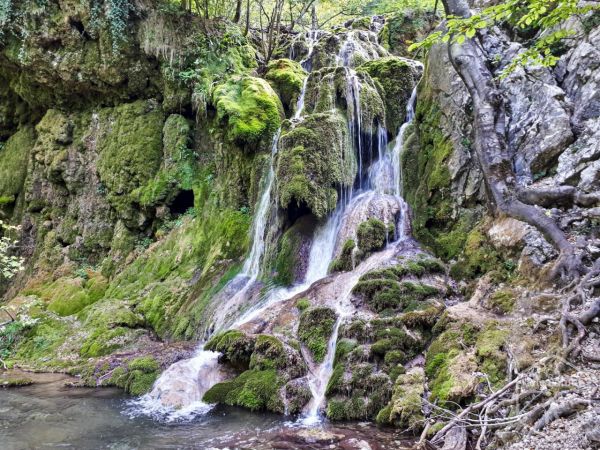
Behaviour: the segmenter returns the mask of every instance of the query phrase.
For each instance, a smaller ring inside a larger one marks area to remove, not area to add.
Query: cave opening
[[[177,216],[183,214],[189,210],[189,209],[194,207],[194,195],[193,190],[181,190],[169,205],[170,212],[173,216]]]

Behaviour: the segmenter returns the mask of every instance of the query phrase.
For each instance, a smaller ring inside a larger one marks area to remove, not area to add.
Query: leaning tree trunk
[[[448,43],[448,52],[450,61],[466,86],[473,103],[475,139],[474,146],[484,177],[488,194],[496,213],[506,215],[523,221],[537,228],[560,252],[560,256],[551,275],[554,276],[560,273],[575,276],[580,271],[581,263],[573,247],[555,221],[533,202],[529,204],[524,202],[530,199],[543,197],[543,193],[537,192],[537,195],[526,195],[522,193],[523,189],[518,186],[507,144],[505,119],[506,113],[503,97],[487,64],[487,58],[482,47],[473,39],[465,39],[464,44]],[[447,14],[466,18],[471,15],[469,7],[465,0],[442,0]]]

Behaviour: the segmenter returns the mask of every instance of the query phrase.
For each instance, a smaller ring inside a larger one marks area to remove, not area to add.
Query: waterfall
[[[355,54],[365,60],[379,57],[360,43],[363,31],[349,31],[336,59],[337,63],[345,68],[346,80],[346,102],[348,106],[348,127],[354,152],[358,160],[358,173],[353,186],[342,188],[337,206],[328,219],[315,230],[309,254],[308,267],[303,282],[291,287],[271,289],[256,305],[246,310],[230,327],[237,328],[257,318],[273,305],[291,298],[307,289],[315,282],[327,276],[328,270],[335,253],[343,221],[358,208],[377,198],[392,199],[399,214],[396,239],[398,243],[410,235],[408,207],[401,197],[400,152],[403,146],[404,132],[414,115],[415,89],[407,107],[407,121],[399,130],[393,149],[388,147],[387,130],[380,124],[363,124],[361,110],[361,81],[353,67]],[[131,403],[134,414],[147,414],[169,420],[190,418],[210,410],[211,406],[202,402],[203,395],[213,385],[230,377],[218,363],[219,353],[207,351],[200,345],[192,358],[172,364],[156,381],[151,392]],[[265,248],[265,238],[272,205],[272,192],[275,181],[274,165],[278,149],[280,129],[273,138],[268,171],[264,183],[264,189],[257,203],[252,230],[252,246],[241,271],[221,292],[228,296],[220,302],[214,316],[213,331],[222,331],[231,322],[230,315],[246,306],[248,294],[260,276]],[[312,397],[305,411],[303,423],[312,424],[321,421],[321,409],[325,400],[325,391],[332,373],[339,328],[354,310],[350,301],[352,289],[361,275],[392,255],[394,250],[390,244],[387,249],[372,256],[353,271],[345,274],[343,289],[335,306],[337,317],[323,363],[314,368],[308,376]],[[306,71],[311,72],[313,53],[321,32],[312,30],[307,33],[308,51],[301,64]],[[309,75],[305,78],[292,121],[292,126],[302,120]],[[377,140],[364,142],[363,126],[377,125]],[[375,144],[377,153],[372,150]]]
[[[380,126],[377,133],[378,159],[369,169],[369,183],[368,190],[354,197],[348,208],[351,212],[353,207],[364,201],[368,202],[376,196],[390,194],[394,196],[399,206],[399,215],[397,227],[396,243],[400,243],[410,236],[410,224],[407,204],[401,196],[401,170],[400,153],[404,143],[404,135],[407,127],[412,121],[414,117],[414,106],[416,99],[416,86],[407,105],[406,122],[400,127],[395,144],[390,153],[387,148],[387,131]],[[334,369],[333,365],[340,325],[352,314],[352,308],[348,301],[353,287],[357,283],[361,273],[355,270],[351,280],[347,282],[348,288],[336,305],[337,319],[327,346],[327,352],[324,360],[312,373],[308,383],[313,397],[305,409],[305,415],[300,422],[309,426],[321,422],[321,409],[325,401],[326,389]],[[352,92],[357,92],[353,88]],[[360,129],[356,130],[360,134]],[[333,222],[333,217],[329,220]]]
[[[245,261],[242,272],[246,276],[250,277],[250,282],[254,282],[257,278],[260,272],[260,263],[264,252],[265,242],[265,233],[270,211],[271,193],[275,178],[274,167],[274,163],[277,152],[281,128],[275,134],[271,147],[271,153],[265,188],[256,208],[252,244],[251,250]]]

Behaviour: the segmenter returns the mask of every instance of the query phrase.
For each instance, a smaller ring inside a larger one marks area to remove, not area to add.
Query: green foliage
[[[12,237],[20,228],[16,226],[7,225],[0,219],[0,279],[10,279],[20,271],[24,269],[24,259],[18,256],[16,256],[11,252],[16,248],[18,241]]]
[[[539,31],[532,44],[523,52],[519,54],[501,71],[500,78],[506,77],[518,67],[527,64],[537,64],[547,67],[553,67],[560,59],[554,54],[554,50],[559,42],[574,35],[573,31],[560,28],[569,18],[576,15],[581,16],[592,11],[600,9],[599,5],[580,4],[577,0],[565,0],[557,2],[552,0],[510,0],[483,9],[482,11],[467,18],[448,16],[445,31],[436,31],[419,43],[414,44],[408,49],[412,51],[422,48],[427,48],[439,42],[447,42],[462,44],[468,39],[472,39],[480,30],[491,27],[496,24],[506,23],[520,30],[531,29]]]
[[[27,325],[20,321],[13,321],[2,327],[0,327],[0,359],[7,359],[11,355],[22,336],[24,331],[27,327]]]

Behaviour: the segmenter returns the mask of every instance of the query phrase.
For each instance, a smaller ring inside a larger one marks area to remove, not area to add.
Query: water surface
[[[301,428],[285,418],[277,415],[250,412],[235,408],[215,408],[206,415],[191,422],[173,423],[161,423],[146,417],[128,417],[127,412],[129,398],[117,389],[95,389],[66,387],[64,377],[52,375],[34,385],[18,388],[0,389],[0,446],[1,450],[60,448],[89,449],[248,449],[323,449],[327,448],[368,449],[396,449],[408,444],[390,431],[380,430],[366,424],[350,424],[334,427],[327,424],[318,429]]]

